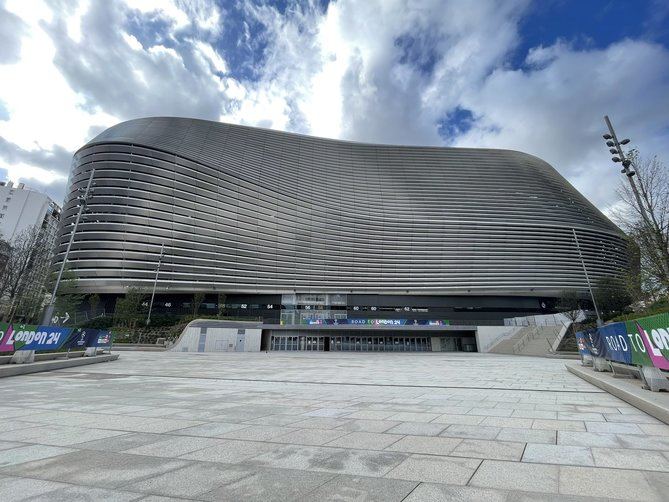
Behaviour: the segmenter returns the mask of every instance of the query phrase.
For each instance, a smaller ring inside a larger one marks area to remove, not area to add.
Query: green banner
[[[642,318],[633,321],[628,321],[625,323],[627,328],[628,336],[633,347],[633,363],[642,365],[655,366],[661,369],[669,369],[669,313],[666,313]],[[640,333],[642,329],[644,333]]]

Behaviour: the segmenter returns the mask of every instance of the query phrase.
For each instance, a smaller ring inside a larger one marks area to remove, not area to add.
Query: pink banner
[[[13,352],[14,350],[13,329],[12,325],[1,324],[0,327],[0,353],[5,352]]]

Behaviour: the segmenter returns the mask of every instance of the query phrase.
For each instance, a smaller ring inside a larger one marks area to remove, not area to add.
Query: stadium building
[[[154,315],[191,311],[195,293],[204,293],[200,312],[259,320],[266,329],[266,348],[305,349],[307,341],[317,350],[352,350],[364,335],[374,351],[409,340],[409,350],[435,350],[435,339],[443,350],[476,350],[475,327],[504,324],[504,318],[555,313],[557,299],[568,289],[587,297],[586,270],[592,282],[602,277],[619,276],[629,267],[624,234],[548,164],[535,156],[509,150],[376,145],[325,139],[263,129],[192,119],[159,117],[133,120],[110,127],[75,153],[55,264],[60,264],[71,234],[81,194],[93,170],[94,190],[87,202],[87,212],[77,229],[68,261],[84,292],[99,294],[110,311],[116,299],[132,286],[151,292],[157,275]]]

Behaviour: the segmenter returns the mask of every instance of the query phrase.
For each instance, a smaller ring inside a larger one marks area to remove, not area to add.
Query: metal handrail
[[[522,336],[520,340],[514,344],[513,349],[513,353],[516,354],[521,351],[528,341],[533,339],[537,337],[539,333],[538,327],[534,326],[534,329],[528,332]]]
[[[524,334],[514,345],[512,350],[515,355],[521,352],[528,342],[535,339],[541,335],[539,331],[539,326],[533,326],[534,329]],[[548,337],[544,337],[545,340],[549,347],[549,351],[547,352],[554,353],[553,344],[556,338],[559,336],[560,330],[555,334],[555,337],[552,342]],[[566,323],[562,322],[562,327],[564,327]]]

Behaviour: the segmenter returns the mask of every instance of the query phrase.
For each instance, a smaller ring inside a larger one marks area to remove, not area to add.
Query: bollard
[[[35,351],[33,350],[18,350],[14,352],[11,361],[10,359],[10,364],[34,363]]]
[[[593,365],[593,357],[590,355],[581,355],[581,362],[582,366],[592,367]]]
[[[611,371],[610,365],[609,363],[605,358],[593,356],[593,367],[594,371],[598,371],[605,372]]]
[[[658,392],[661,390],[669,391],[669,381],[664,373],[660,369],[650,366],[642,366],[640,373],[644,384],[643,387],[648,390]]]

